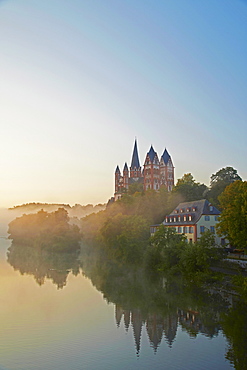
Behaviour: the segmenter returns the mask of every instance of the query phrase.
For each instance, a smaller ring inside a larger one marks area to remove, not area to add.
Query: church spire
[[[130,169],[133,170],[134,170],[135,167],[138,170],[140,167],[138,152],[137,147],[137,142],[135,138],[134,150],[133,151],[131,166]]]
[[[134,148],[133,151],[131,164],[130,169],[130,177],[133,178],[141,178],[142,176],[141,172],[141,168],[139,160],[137,145],[137,142],[135,138]]]

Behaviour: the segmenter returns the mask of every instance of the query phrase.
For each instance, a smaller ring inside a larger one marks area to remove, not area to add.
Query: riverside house
[[[166,227],[171,227],[175,228],[177,233],[184,234],[189,242],[196,242],[200,237],[206,230],[210,230],[215,236],[216,243],[219,244],[224,245],[226,241],[225,238],[220,238],[216,233],[215,227],[218,221],[218,218],[220,214],[219,210],[208,202],[209,201],[204,199],[195,201],[180,203],[173,211],[173,212],[166,216],[162,224]],[[151,226],[151,234],[154,234],[156,229],[159,225]]]

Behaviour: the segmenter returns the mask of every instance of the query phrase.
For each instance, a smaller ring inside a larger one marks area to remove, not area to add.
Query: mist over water
[[[209,293],[186,286],[184,282],[175,279],[146,276],[142,268],[120,265],[104,258],[86,247],[82,248],[80,255],[45,251],[38,251],[30,246],[19,246],[7,239],[7,223],[18,215],[3,208],[0,213],[1,226],[0,253],[1,304],[0,315],[5,320],[0,324],[3,334],[0,339],[0,368],[13,370],[20,369],[31,370],[70,369],[74,370],[83,368],[90,369],[164,369],[164,367],[176,369],[230,369],[231,365],[227,357],[239,355],[243,364],[241,341],[245,344],[245,337],[239,338],[237,354],[235,347],[236,339],[231,335],[229,312],[236,317],[234,297],[221,295],[216,290]],[[245,312],[243,308],[237,312],[243,324],[244,320],[241,311]],[[228,341],[223,331],[227,329]]]

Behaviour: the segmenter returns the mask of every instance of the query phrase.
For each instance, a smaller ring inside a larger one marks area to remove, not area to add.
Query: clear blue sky
[[[174,162],[176,179],[180,178],[185,173],[191,172],[197,181],[209,184],[211,174],[226,166],[234,166],[245,181],[247,176],[247,2],[239,0],[99,0],[84,1],[80,0],[0,0],[0,111],[1,137],[0,206],[9,206],[26,202],[104,203],[114,192],[114,172],[117,164],[122,169],[126,160],[130,164],[135,137],[137,137],[141,165],[151,144],[160,156],[166,147]]]

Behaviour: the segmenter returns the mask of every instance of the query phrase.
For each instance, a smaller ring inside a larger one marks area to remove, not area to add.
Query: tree
[[[136,192],[141,193],[143,193],[143,183],[136,182],[131,184],[130,183],[128,190],[128,194],[131,194],[132,195],[136,193]]]
[[[186,173],[188,174],[184,174],[182,178],[178,179],[177,183],[173,189],[173,193],[179,193],[183,196],[183,201],[189,201],[198,200],[203,198],[203,195],[207,188],[205,184],[196,183],[191,173]]]
[[[176,270],[180,260],[180,256],[187,243],[186,244],[185,238],[183,235],[176,233],[175,228],[167,228],[163,226],[160,226],[153,236],[150,239],[150,246],[147,252],[146,259],[146,265],[149,269],[157,271],[166,271],[171,269]]]
[[[238,180],[242,181],[241,177],[237,174],[237,170],[232,167],[225,167],[227,168],[223,168],[216,172],[216,174],[212,174],[211,176],[211,180],[210,185],[212,187],[216,184],[223,181],[226,183],[230,184],[231,183]]]
[[[80,246],[79,242],[81,238],[80,229],[75,225],[70,225],[69,222],[68,212],[64,208],[59,208],[56,212],[48,213],[42,210],[35,214],[24,215],[15,219],[9,223],[9,239],[11,239],[18,245],[23,245],[30,246],[37,249],[61,252],[71,252],[79,250]]]
[[[187,246],[182,252],[180,262],[180,266],[183,273],[186,277],[192,280],[198,280],[205,279],[205,274],[208,274],[210,267],[215,264],[215,262],[220,260],[223,258],[222,249],[217,247],[215,243],[215,237],[213,233],[209,230],[202,234],[199,240],[195,244],[189,243]]]
[[[214,174],[211,175],[210,187],[210,191],[206,192],[206,197],[212,204],[218,208],[220,208],[220,203],[218,198],[221,193],[223,192],[226,187],[227,186],[235,181],[239,180],[242,181],[241,177],[237,174],[237,170],[232,167],[227,167],[221,169]]]
[[[247,189],[247,181],[243,181],[237,180],[226,187],[223,193],[219,197],[220,204],[223,210],[219,218],[219,222],[217,228],[218,233],[222,236],[226,236],[229,241],[234,245],[240,248],[243,248],[247,250]]]
[[[103,247],[108,257],[116,260],[122,263],[140,263],[144,253],[149,235],[149,225],[145,219],[141,216],[135,215],[124,215],[120,213],[107,219],[100,230],[101,239],[103,242]]]

